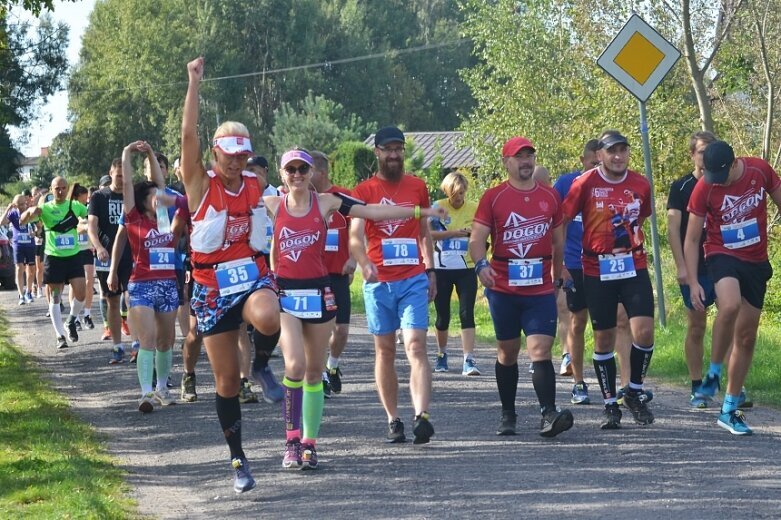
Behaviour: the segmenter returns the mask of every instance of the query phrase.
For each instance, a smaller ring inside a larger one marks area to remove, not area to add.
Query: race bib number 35
[[[245,258],[239,260],[223,263],[218,265],[215,270],[215,274],[221,297],[246,291],[251,288],[259,277],[259,271],[253,258]]]
[[[383,266],[409,265],[419,265],[418,250],[418,245],[416,239],[397,238],[395,239],[382,239],[382,246]]]
[[[543,260],[538,258],[536,259],[512,259],[508,261],[508,278],[509,286],[513,287],[532,286],[541,285],[543,282]]]
[[[322,299],[319,290],[315,289],[307,289],[303,290],[285,290],[280,296],[280,303],[283,311],[293,316],[300,318],[320,318],[322,315]]]
[[[606,255],[599,255],[600,280],[605,281],[624,279],[631,278],[636,276],[636,272],[632,253],[622,253],[624,254]]]
[[[759,229],[756,218],[754,218],[743,222],[721,226],[720,228],[724,246],[729,249],[738,249],[752,245],[760,242]]]

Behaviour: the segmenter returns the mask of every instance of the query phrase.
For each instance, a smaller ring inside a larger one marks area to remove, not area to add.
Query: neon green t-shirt
[[[80,249],[78,241],[78,235],[76,227],[64,233],[60,233],[51,229],[63,220],[66,216],[70,206],[75,216],[79,218],[86,218],[88,213],[86,206],[76,201],[72,202],[67,200],[58,204],[54,201],[47,202],[40,206],[41,210],[40,219],[44,226],[45,234],[45,254],[47,255],[64,258],[73,256],[79,253]]]
[[[458,269],[475,268],[468,251],[469,236],[435,241],[435,268],[453,270]],[[459,209],[453,208],[448,198],[437,200],[433,205],[447,209],[449,216],[445,219],[433,219],[432,228],[439,231],[446,230],[451,231],[466,228],[471,229],[473,221],[477,208],[477,204],[467,200]]]

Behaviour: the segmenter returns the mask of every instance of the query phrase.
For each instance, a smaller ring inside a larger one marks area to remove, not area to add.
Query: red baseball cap
[[[513,137],[506,142],[503,147],[502,152],[502,157],[510,157],[516,155],[520,151],[526,148],[531,149],[533,153],[537,151],[533,143],[528,138],[522,137]]]

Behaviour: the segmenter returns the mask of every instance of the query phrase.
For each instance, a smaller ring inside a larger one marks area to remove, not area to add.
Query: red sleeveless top
[[[292,216],[287,209],[287,201],[289,195],[285,195],[279,206],[274,223],[274,243],[276,263],[276,273],[278,277],[289,279],[305,279],[325,277],[329,274],[324,261],[327,228],[320,211],[317,194],[310,193],[310,208],[308,213],[302,217]]]

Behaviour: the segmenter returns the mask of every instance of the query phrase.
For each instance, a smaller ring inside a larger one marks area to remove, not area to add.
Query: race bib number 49
[[[218,265],[215,270],[215,274],[218,286],[220,292],[220,296],[226,296],[246,291],[251,288],[259,277],[259,271],[253,258],[246,258],[238,260],[224,263]]]
[[[542,285],[543,281],[543,261],[539,258],[535,259],[512,259],[508,261],[508,278],[509,286],[515,287]]]
[[[728,249],[738,249],[752,245],[760,242],[759,227],[755,218],[738,223],[720,226],[724,246]]]
[[[636,273],[633,257],[631,252],[628,253],[599,255],[600,280],[605,281],[617,280],[635,277]]]
[[[418,250],[418,245],[416,239],[397,238],[395,239],[382,239],[382,246],[383,266],[409,265],[419,265]]]

